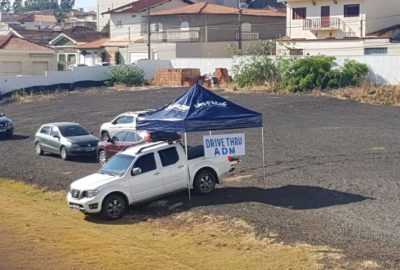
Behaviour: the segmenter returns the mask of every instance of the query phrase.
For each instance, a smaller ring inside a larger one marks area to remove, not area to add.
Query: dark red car
[[[121,151],[125,150],[129,147],[142,143],[158,141],[175,141],[180,139],[181,137],[178,133],[160,132],[150,132],[142,131],[126,130],[122,130],[109,139],[99,143],[97,151],[99,162],[102,166],[114,155]]]

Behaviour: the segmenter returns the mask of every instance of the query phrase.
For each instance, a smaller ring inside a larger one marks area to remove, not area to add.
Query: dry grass
[[[259,239],[248,224],[240,220],[231,220],[187,212],[166,217],[143,221],[143,217],[128,216],[115,222],[104,222],[100,220],[85,220],[81,213],[68,209],[65,202],[65,194],[45,191],[22,183],[0,179],[0,210],[4,218],[0,218],[0,259],[3,269],[179,269],[322,269],[321,261],[329,259],[336,266],[342,254],[328,248],[303,245],[291,246],[276,242],[274,237]]]
[[[400,105],[400,86],[376,86],[367,84],[359,87],[351,87],[333,90],[326,92],[313,92],[319,95],[327,95],[332,96],[343,99],[349,99],[354,100],[365,103],[383,105]]]

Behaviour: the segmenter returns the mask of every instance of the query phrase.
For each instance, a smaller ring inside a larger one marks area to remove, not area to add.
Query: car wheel
[[[39,142],[38,141],[35,145],[35,151],[37,155],[43,155],[44,152],[43,151],[41,147]]]
[[[104,166],[108,160],[106,151],[102,149],[101,151],[100,149],[98,156],[99,162],[101,166]]]
[[[14,131],[13,127],[12,129],[6,132],[6,136],[8,137],[12,137],[14,132]]]
[[[66,160],[68,159],[68,154],[66,149],[63,145],[63,147],[61,147],[60,151],[60,155],[61,159]]]
[[[216,177],[213,172],[207,169],[199,172],[195,177],[193,187],[195,192],[202,195],[208,194],[214,190],[216,183]]]
[[[101,139],[104,141],[108,140],[110,137],[109,133],[106,131],[102,131],[101,135]]]
[[[127,206],[125,199],[121,196],[117,194],[111,194],[104,199],[102,206],[101,214],[104,218],[112,220],[121,218],[125,213]]]

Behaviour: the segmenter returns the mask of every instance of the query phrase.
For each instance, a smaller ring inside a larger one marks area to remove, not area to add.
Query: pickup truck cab
[[[202,146],[189,148],[188,152],[189,160],[187,160],[184,147],[179,143],[157,142],[134,146],[117,154],[112,158],[96,173],[78,180],[72,183],[67,198],[69,207],[90,214],[100,213],[104,217],[108,219],[116,219],[122,217],[130,205],[138,202],[145,201],[188,188],[188,182],[197,194],[207,194],[212,192],[219,180],[220,176],[233,170],[234,163],[225,157],[208,159],[205,158]]]

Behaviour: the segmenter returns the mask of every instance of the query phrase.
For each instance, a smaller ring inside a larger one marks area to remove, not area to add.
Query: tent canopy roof
[[[194,84],[190,90],[183,95],[167,105],[142,117],[137,120],[137,130],[176,132],[189,132],[236,129],[262,127],[262,114],[249,110],[221,97],[197,84]]]

